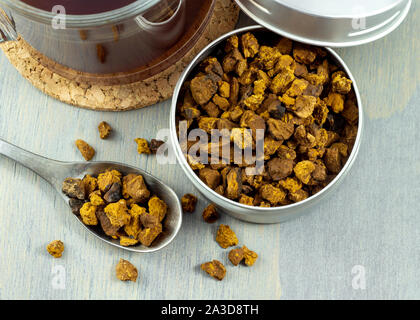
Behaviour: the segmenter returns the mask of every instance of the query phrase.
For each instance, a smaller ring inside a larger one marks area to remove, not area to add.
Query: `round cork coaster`
[[[37,88],[48,95],[61,101],[79,107],[101,111],[125,111],[150,106],[171,97],[175,86],[183,70],[196,55],[209,43],[220,36],[234,29],[239,18],[239,9],[233,0],[216,0],[215,7],[209,22],[202,35],[191,50],[175,64],[163,71],[147,79],[126,84],[104,85],[92,83],[78,79],[70,79],[55,73],[40,63],[39,53],[30,46],[22,39],[1,44],[0,47],[14,67]]]

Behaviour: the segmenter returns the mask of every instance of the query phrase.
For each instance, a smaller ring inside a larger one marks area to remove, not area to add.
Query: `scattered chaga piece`
[[[116,275],[119,280],[124,281],[131,281],[136,282],[136,281],[138,277],[138,272],[135,266],[130,263],[129,261],[122,259],[120,259],[120,260],[116,267]]]
[[[191,93],[194,99],[198,104],[203,105],[209,102],[218,90],[217,82],[217,78],[209,74],[198,76],[191,80],[190,87]]]
[[[352,124],[357,123],[359,115],[359,110],[358,110],[356,102],[352,100],[346,100],[345,105],[345,107],[342,113],[341,114],[347,121],[347,122]]]
[[[238,49],[239,45],[239,39],[237,35],[234,35],[227,39],[225,47],[225,52],[229,53],[230,52],[234,49]]]
[[[132,197],[136,202],[143,202],[147,200],[150,196],[150,192],[147,187],[142,175],[132,174],[127,174],[123,179],[123,194],[124,198]]]
[[[290,159],[285,159],[275,158],[271,160],[267,163],[268,168],[268,172],[270,177],[275,181],[279,181],[289,176],[293,172],[294,162],[294,161]]]
[[[282,104],[280,100],[278,99],[276,95],[270,95],[264,102],[264,106],[271,117],[275,119],[282,119],[286,111],[286,109]]]
[[[308,192],[302,189],[301,189],[294,192],[290,192],[288,196],[291,201],[295,202],[299,202],[305,200],[307,197],[308,199]]]
[[[303,79],[296,78],[292,83],[290,87],[286,92],[286,94],[290,97],[296,97],[302,95],[307,88],[309,84],[309,82]]]
[[[70,178],[66,178],[63,183],[62,188],[62,192],[68,196],[68,197],[77,199],[82,200],[84,200],[86,195],[85,192],[85,186],[81,179]]]
[[[216,239],[220,246],[225,249],[231,246],[234,246],[238,244],[238,239],[236,235],[232,229],[227,225],[221,224],[219,227],[217,234]]]
[[[49,254],[53,256],[55,258],[59,258],[61,257],[64,250],[64,244],[62,241],[58,240],[55,240],[48,244],[46,248]]]
[[[260,193],[262,198],[269,201],[272,205],[276,205],[280,203],[285,199],[286,195],[286,193],[281,189],[274,186],[270,184],[264,184],[260,189]]]
[[[241,43],[243,51],[244,56],[245,58],[254,57],[258,52],[260,47],[258,41],[254,35],[249,32],[241,36]]]
[[[342,167],[341,162],[341,155],[339,150],[340,149],[331,147],[332,148],[328,148],[326,152],[324,157],[325,161],[325,164],[328,169],[328,171],[334,174],[338,174],[341,170]]]
[[[117,202],[109,204],[105,207],[104,211],[108,218],[109,218],[112,225],[118,227],[122,227],[126,225],[130,222],[130,215],[129,215],[125,200],[121,200]]]
[[[94,156],[95,155],[95,151],[93,147],[92,147],[86,142],[80,139],[77,139],[75,143],[78,149],[86,161],[90,161]]]
[[[135,239],[137,239],[142,227],[141,216],[147,212],[147,209],[143,207],[138,206],[137,204],[133,204],[130,210],[129,211],[130,217],[131,215],[130,222],[126,225],[124,226],[124,230],[129,237]]]
[[[215,192],[223,196],[225,191],[225,189],[223,185],[219,185],[215,190]]]
[[[92,192],[89,197],[90,203],[95,206],[97,207],[100,206],[105,205],[105,201],[102,198],[99,190]]]
[[[151,215],[150,213],[144,212],[140,217],[141,224],[146,228],[148,228],[152,229],[156,227],[160,224],[159,219],[157,216]]]
[[[314,163],[308,160],[305,160],[300,162],[295,166],[294,171],[296,176],[302,183],[307,184],[310,182],[312,172],[314,172],[316,167],[315,167]]]
[[[279,186],[280,186],[284,189],[285,189],[291,193],[297,192],[298,190],[302,189],[302,183],[296,178],[289,178],[289,177],[285,179],[280,181],[279,182]]]
[[[283,37],[282,37],[276,46],[280,53],[284,55],[288,55],[292,52],[293,42],[293,41],[287,38]]]
[[[116,170],[109,170],[107,171],[99,174],[97,180],[98,187],[101,192],[105,192],[106,193],[111,187],[114,183],[121,183],[121,180],[122,174]]]
[[[319,84],[320,85],[314,85],[309,83],[307,87],[303,93],[303,95],[314,96],[314,97],[318,97],[322,94],[324,87],[323,89],[323,85]]]
[[[307,75],[308,74],[308,70],[305,64],[296,63],[295,74],[296,77],[303,77]]]
[[[255,140],[256,137],[257,131],[258,130],[263,131],[263,133],[266,129],[266,124],[264,119],[251,110],[246,110],[242,115],[240,119],[239,126],[245,128],[249,128],[252,130],[252,134]]]
[[[90,176],[92,175],[87,174],[82,180],[85,186],[86,195],[88,196],[94,191],[98,188],[98,183],[97,178]]]
[[[225,98],[220,96],[217,94],[215,94],[212,99],[212,102],[218,106],[221,110],[226,111],[227,111],[230,106],[230,105],[229,101]]]
[[[149,212],[150,214],[159,218],[159,222],[160,222],[165,218],[167,211],[167,204],[162,200],[156,196],[152,196],[148,202]]]
[[[97,207],[93,205],[89,202],[86,202],[82,207],[80,210],[80,215],[82,219],[82,222],[86,225],[91,225],[91,226],[99,224],[96,216],[96,211]]]
[[[211,134],[212,130],[216,129],[218,123],[220,119],[219,118],[209,117],[201,117],[198,122],[198,124],[199,128],[210,134]]]
[[[228,82],[224,81],[220,81],[219,84],[219,93],[221,97],[225,98],[229,98],[230,96],[230,84]]]
[[[280,71],[274,78],[271,83],[270,88],[271,92],[275,94],[279,94],[284,93],[284,92],[288,87],[291,82],[295,79],[294,72],[295,71],[290,68],[285,68]]]
[[[98,220],[99,220],[101,227],[105,233],[107,235],[111,237],[117,236],[118,232],[120,228],[119,226],[115,226],[111,224],[110,220],[103,210],[103,208],[99,207],[96,211],[96,215]]]
[[[225,277],[226,273],[226,269],[223,264],[219,261],[218,260],[215,260],[201,264],[201,269],[207,273],[212,277],[220,281]]]
[[[253,206],[254,200],[254,198],[246,195],[244,194],[242,194],[239,200],[239,203],[251,206]]]
[[[213,75],[220,78],[223,76],[223,70],[221,65],[217,59],[213,57],[208,57],[201,63],[200,67],[204,70],[205,73]]]
[[[99,133],[101,139],[107,139],[110,135],[112,131],[112,129],[110,125],[106,122],[104,121],[98,125],[98,129]]]
[[[150,142],[150,149],[152,153],[152,154],[156,154],[161,146],[165,144],[165,142],[161,140],[153,139]]]
[[[213,223],[217,221],[219,217],[216,207],[214,204],[209,204],[204,210],[202,216],[203,216],[203,220],[208,223]]]
[[[200,170],[199,175],[200,179],[208,186],[212,189],[214,190],[220,183],[221,177],[220,173],[216,170],[209,168],[204,168]]]
[[[243,149],[252,148],[253,144],[252,132],[250,129],[242,128],[233,128],[231,131],[231,139],[235,144],[238,148]]]
[[[312,96],[301,95],[296,98],[296,102],[294,112],[298,117],[303,118],[307,118],[312,115],[313,112],[316,104],[316,97]]]
[[[310,46],[301,44],[297,44],[293,50],[293,56],[296,61],[308,65],[314,62],[317,56],[315,49],[315,48]]]
[[[233,199],[234,200],[239,198],[241,194],[242,190],[242,172],[240,168],[232,168],[227,175],[227,182],[226,195],[229,199]]]
[[[117,182],[118,183],[113,183],[110,188],[105,194],[103,198],[106,202],[111,203],[119,201],[122,197],[122,193],[121,192],[122,188],[121,183]]]
[[[97,190],[96,190],[89,194],[89,199],[91,203],[95,206],[100,206],[105,204],[105,202],[103,198],[102,200],[102,195],[101,191]]]
[[[235,248],[237,249],[233,249],[229,252],[228,257],[231,262],[234,266],[238,266],[240,262],[244,259],[244,250],[241,248]]]
[[[221,111],[217,105],[210,101],[210,102],[205,105],[202,107],[205,112],[206,112],[208,116],[212,118],[216,118],[220,115]]]
[[[273,156],[279,149],[282,145],[282,142],[280,141],[274,140],[274,139],[270,137],[266,137],[264,140],[264,158],[265,160],[269,160],[271,156]]]
[[[133,246],[135,245],[140,241],[137,239],[125,236],[120,236],[120,245],[128,247],[129,246]]]
[[[148,141],[146,139],[140,138],[136,138],[135,141],[137,144],[137,150],[139,154],[151,154],[151,150],[150,150]]]
[[[328,107],[331,107],[332,111],[336,113],[339,113],[343,111],[344,109],[344,102],[345,100],[344,95],[338,93],[332,92],[330,92],[326,98],[325,97],[324,101]]]
[[[79,215],[79,212],[84,203],[84,201],[77,199],[71,198],[69,201],[69,205],[71,209],[73,214],[78,215]]]
[[[151,228],[146,228],[142,230],[139,234],[138,238],[142,245],[147,246],[147,247],[151,246],[152,242],[162,233],[162,224],[159,223],[159,224]]]
[[[245,246],[243,246],[242,249],[244,253],[245,264],[248,266],[252,266],[254,264],[258,257],[258,254],[255,252],[250,250]]]
[[[346,126],[346,121],[344,117],[340,114],[338,114],[330,112],[327,116],[326,121],[324,126],[326,130],[332,130],[328,133],[331,134],[331,143],[336,142],[334,141],[339,140],[340,137],[338,133],[342,132]],[[328,143],[327,146],[329,145]]]
[[[201,111],[196,108],[192,107],[185,107],[184,110],[185,118],[188,120],[193,120],[199,118],[201,114]]]
[[[271,118],[267,121],[268,127],[268,129],[270,133],[276,140],[283,141],[288,139],[293,135],[294,131],[294,125],[291,123],[285,123],[284,121]]]
[[[351,90],[352,85],[352,81],[346,77],[345,73],[341,71],[337,71],[339,72],[335,72],[332,76],[332,90],[340,94],[348,94]]]
[[[192,213],[195,211],[197,201],[197,197],[193,195],[188,193],[189,194],[185,194],[181,199],[181,202],[183,210],[183,212],[187,212]]]

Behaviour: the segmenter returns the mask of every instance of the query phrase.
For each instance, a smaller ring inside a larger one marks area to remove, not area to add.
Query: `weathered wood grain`
[[[418,23],[420,18],[418,1],[414,1],[414,8],[407,20],[399,29],[385,39],[362,47],[338,50],[358,80],[368,118],[360,155],[351,173],[335,194],[318,209],[297,220],[279,225],[256,225],[244,223],[223,215],[220,222],[229,224],[236,232],[241,242],[261,255],[254,267],[232,267],[227,260],[227,251],[220,248],[214,240],[216,225],[203,224],[200,213],[206,204],[201,198],[196,214],[185,216],[181,232],[173,244],[161,252],[144,255],[125,252],[105,244],[85,232],[72,216],[66,205],[47,183],[26,169],[4,158],[0,158],[0,299],[243,299],[247,298],[262,299],[313,299],[420,298],[420,219],[418,199],[420,192],[420,138],[418,105],[420,101],[418,48],[419,44]],[[74,139],[83,138],[97,149],[96,160],[120,161],[146,169],[171,185],[181,197],[186,192],[195,192],[178,165],[161,166],[151,157],[137,155],[133,139],[137,137],[153,138],[158,129],[168,126],[169,102],[141,110],[122,113],[103,113],[79,109],[62,104],[38,92],[13,69],[4,56],[0,54],[0,137],[36,153],[63,160],[81,160],[73,144]],[[140,276],[138,283],[122,283],[114,277],[114,267],[120,258],[128,259],[138,267]],[[218,259],[227,264],[227,277],[222,283],[205,276],[199,268],[199,264],[210,259]],[[357,264],[366,268],[366,290],[353,290],[351,270]],[[55,239],[62,239],[67,247],[62,259],[53,259],[45,250],[46,243]],[[66,290],[57,290],[52,287],[52,268],[58,265],[65,267]],[[96,132],[96,125],[105,119],[117,130],[111,140],[101,141]]]

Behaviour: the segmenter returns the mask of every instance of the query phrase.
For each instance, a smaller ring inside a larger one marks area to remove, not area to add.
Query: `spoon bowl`
[[[155,177],[147,172],[138,168],[114,162],[65,162],[49,159],[29,152],[0,139],[0,154],[5,156],[21,164],[34,172],[49,182],[68,204],[69,199],[62,191],[62,184],[65,179],[69,177],[82,179],[87,174],[95,176],[105,171],[114,169],[125,175],[133,173],[142,175],[151,193],[159,196],[168,206],[168,211],[166,216],[162,223],[163,231],[150,247],[140,245],[129,247],[121,246],[118,240],[110,238],[103,232],[99,226],[87,226],[82,222],[80,217],[72,214],[70,210],[69,211],[79,222],[84,227],[92,234],[109,244],[130,251],[144,253],[157,251],[165,247],[174,240],[181,227],[182,221],[182,209],[179,198],[171,188]]]

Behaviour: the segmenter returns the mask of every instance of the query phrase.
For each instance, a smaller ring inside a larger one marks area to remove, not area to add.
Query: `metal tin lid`
[[[242,10],[258,23],[277,33],[297,41],[322,46],[339,47],[354,46],[370,42],[383,37],[397,28],[408,14],[412,0],[322,0],[235,0]]]

